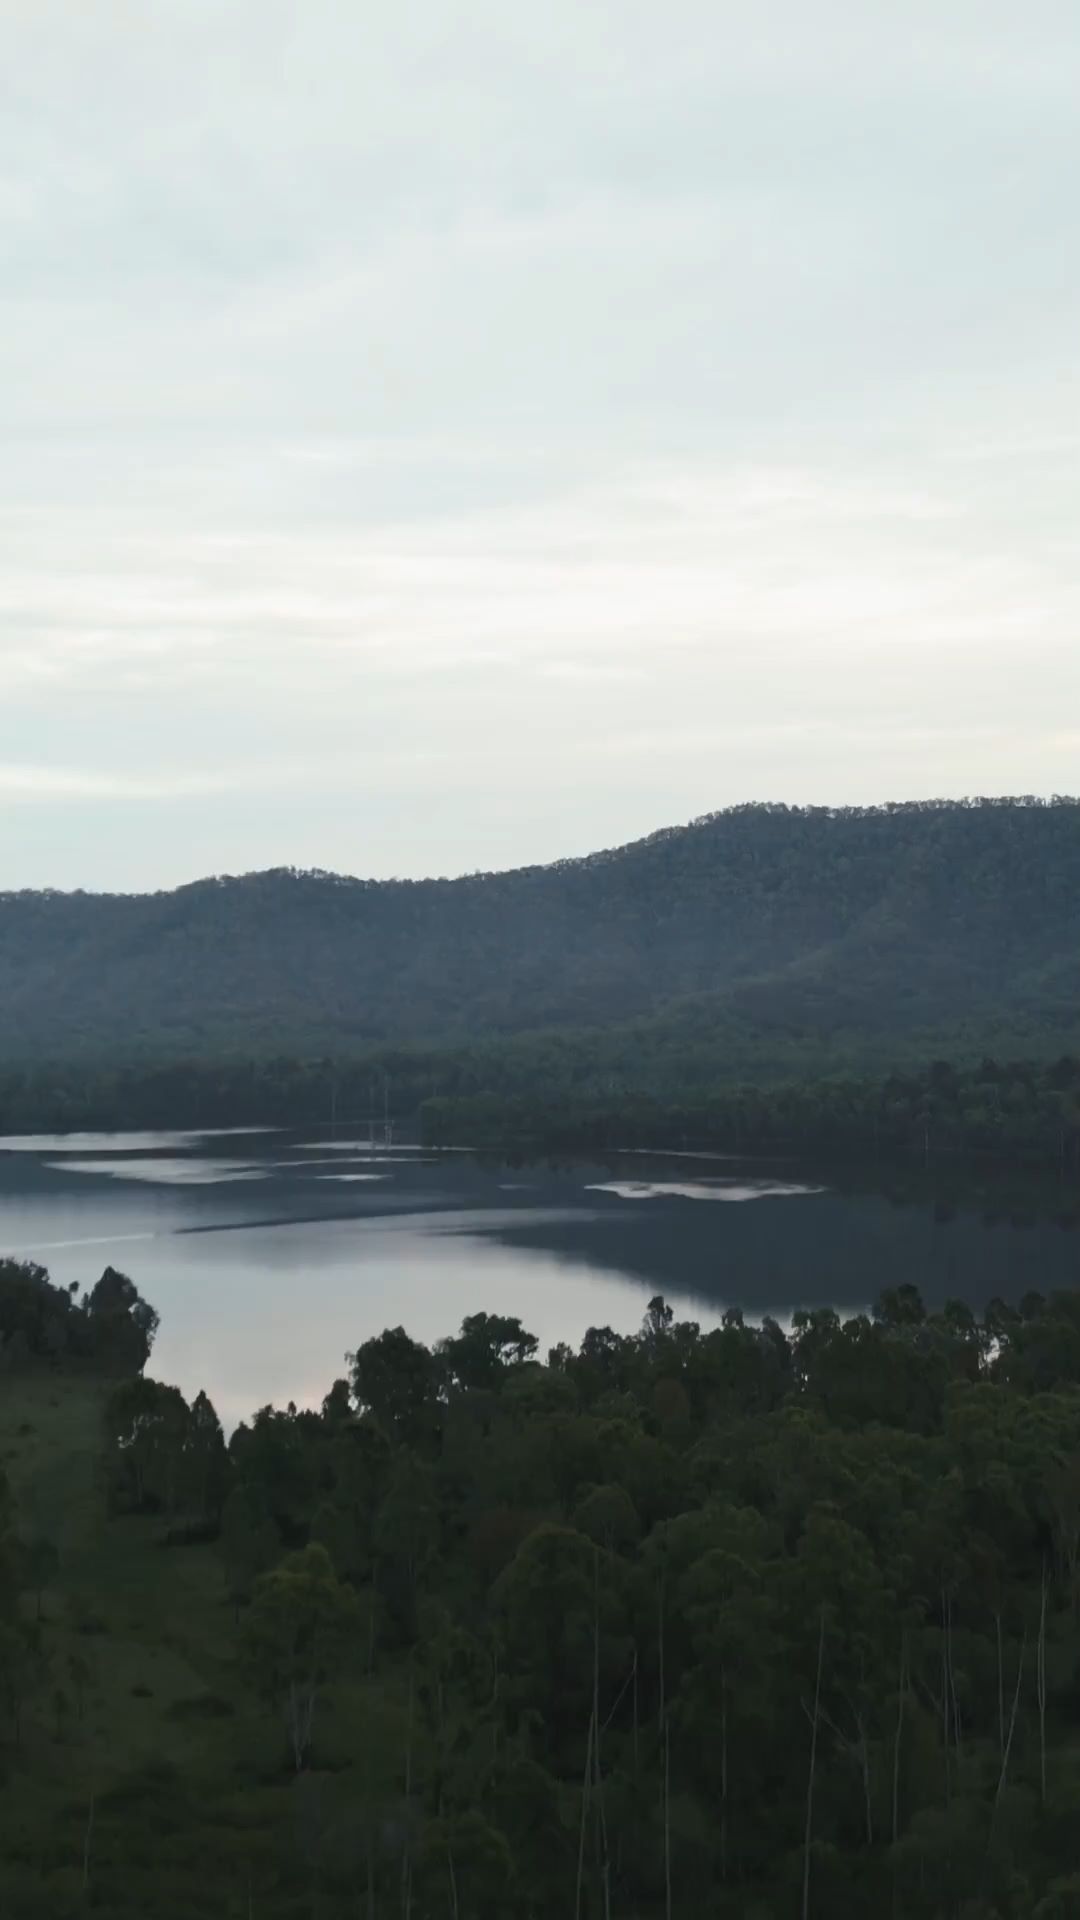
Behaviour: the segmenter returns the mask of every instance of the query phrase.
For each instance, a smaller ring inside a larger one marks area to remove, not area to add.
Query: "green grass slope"
[[[57,1570],[40,1596],[23,1601],[32,1618],[40,1605],[42,1658],[19,1714],[0,1724],[0,1775],[4,1806],[0,1845],[0,1910],[5,1920],[62,1919],[89,1911],[140,1920],[247,1914],[260,1888],[276,1884],[282,1858],[294,1861],[298,1793],[288,1774],[284,1729],[244,1683],[237,1628],[217,1549],[209,1545],[165,1547],[160,1519],[107,1516],[101,1472],[101,1413],[107,1386],[85,1376],[50,1373],[0,1377],[0,1464],[14,1493],[22,1538],[44,1535],[59,1549]],[[344,1679],[326,1705],[319,1743],[329,1775],[369,1742],[376,1781],[399,1765],[398,1746],[386,1737],[403,1713],[394,1684],[382,1678],[366,1683]]]

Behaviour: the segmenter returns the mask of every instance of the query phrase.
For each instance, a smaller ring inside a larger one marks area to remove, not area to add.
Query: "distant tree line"
[[[722,1087],[707,1096],[689,1091],[681,1100],[623,1096],[616,1101],[576,1098],[502,1098],[489,1094],[428,1100],[421,1109],[422,1134],[429,1144],[600,1154],[620,1149],[708,1149],[737,1154],[797,1153],[805,1156],[900,1157],[929,1164],[940,1159],[981,1155],[1042,1164],[1075,1178],[1080,1174],[1080,1059],[1069,1056],[1050,1064],[986,1060],[963,1068],[941,1060],[923,1070],[872,1078],[822,1078],[803,1084]]]
[[[741,1074],[737,1057],[711,1068],[707,1041],[695,1052],[687,1035],[676,1046],[643,1028],[626,1034],[557,1034],[455,1050],[384,1049],[354,1059],[330,1057],[171,1062],[114,1068],[0,1070],[0,1153],[4,1134],[134,1128],[381,1127],[388,1112],[399,1134],[435,1143],[593,1152],[621,1147],[710,1148],[738,1153],[788,1152],[940,1158],[992,1154],[1075,1170],[1080,1152],[1080,1051],[1043,1059],[959,1053],[927,1062],[917,1054],[888,1070],[810,1068],[800,1050],[769,1055],[770,1072],[759,1077],[760,1058]]]

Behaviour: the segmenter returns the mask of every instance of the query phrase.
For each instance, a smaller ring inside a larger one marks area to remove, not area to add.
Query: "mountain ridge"
[[[796,1033],[903,1032],[956,1019],[1023,1017],[1067,1023],[1080,996],[1080,801],[1021,799],[900,802],[865,808],[803,808],[747,802],[591,855],[509,870],[447,878],[372,880],[291,867],[217,876],[149,894],[28,891],[0,894],[0,1051],[7,1060],[328,1047],[357,1051],[375,1045],[456,1042],[557,1028],[610,1027],[698,1003],[700,1018]]]
[[[545,874],[620,860],[645,848],[751,814],[812,821],[874,820],[938,812],[977,813],[981,810],[1014,810],[1033,813],[1080,808],[1080,795],[1052,794],[950,797],[845,805],[751,801],[737,803],[661,827],[612,847],[504,868],[472,868],[456,874],[367,876],[321,867],[299,867],[291,864],[205,874],[171,887],[140,890],[42,887],[0,888],[0,904],[29,900],[85,900],[125,902],[160,900],[201,890],[272,880],[318,881],[354,888],[450,886],[481,880]]]

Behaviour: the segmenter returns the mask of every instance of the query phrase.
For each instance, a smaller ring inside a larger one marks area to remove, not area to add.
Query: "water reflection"
[[[914,1280],[932,1305],[954,1294],[972,1303],[1076,1284],[1079,1238],[1067,1230],[1076,1193],[1022,1182],[1009,1189],[994,1175],[939,1184],[931,1175],[749,1167],[704,1156],[618,1157],[606,1165],[516,1164],[462,1154],[372,1153],[369,1142],[268,1135],[233,1138],[223,1154],[219,1135],[145,1133],[0,1143],[0,1251],[43,1260],[62,1284],[91,1284],[107,1262],[126,1268],[163,1315],[153,1369],[191,1393],[204,1385],[230,1421],[268,1400],[317,1401],[343,1366],[345,1351],[390,1323],[433,1341],[477,1309],[518,1314],[546,1345],[579,1338],[591,1323],[635,1329],[651,1294],[662,1290],[680,1314],[712,1324],[729,1304],[786,1319],[796,1306],[827,1303],[847,1312],[867,1306],[883,1288]]]
[[[665,1199],[684,1199],[717,1202],[740,1202],[766,1198],[806,1196],[824,1191],[823,1187],[763,1180],[748,1182],[731,1179],[698,1182],[654,1181],[610,1181],[591,1185],[587,1191],[609,1193],[630,1200]]]
[[[125,1158],[66,1159],[46,1162],[50,1170],[67,1174],[162,1185],[210,1185],[266,1179],[271,1169],[246,1162],[195,1158],[184,1159],[157,1157],[140,1158],[132,1156]]]

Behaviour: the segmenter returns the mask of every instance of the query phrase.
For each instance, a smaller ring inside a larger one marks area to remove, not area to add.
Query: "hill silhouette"
[[[903,1037],[921,1029],[1013,1025],[1064,1033],[1074,1023],[1080,990],[1080,804],[1074,800],[900,803],[866,810],[741,806],[585,859],[449,880],[367,881],[289,869],[214,879],[147,896],[21,892],[0,896],[0,1049],[8,1062],[327,1048],[359,1050],[389,1044],[440,1046],[559,1028],[605,1029],[646,1020],[685,1034],[696,1025],[787,1034]]]

